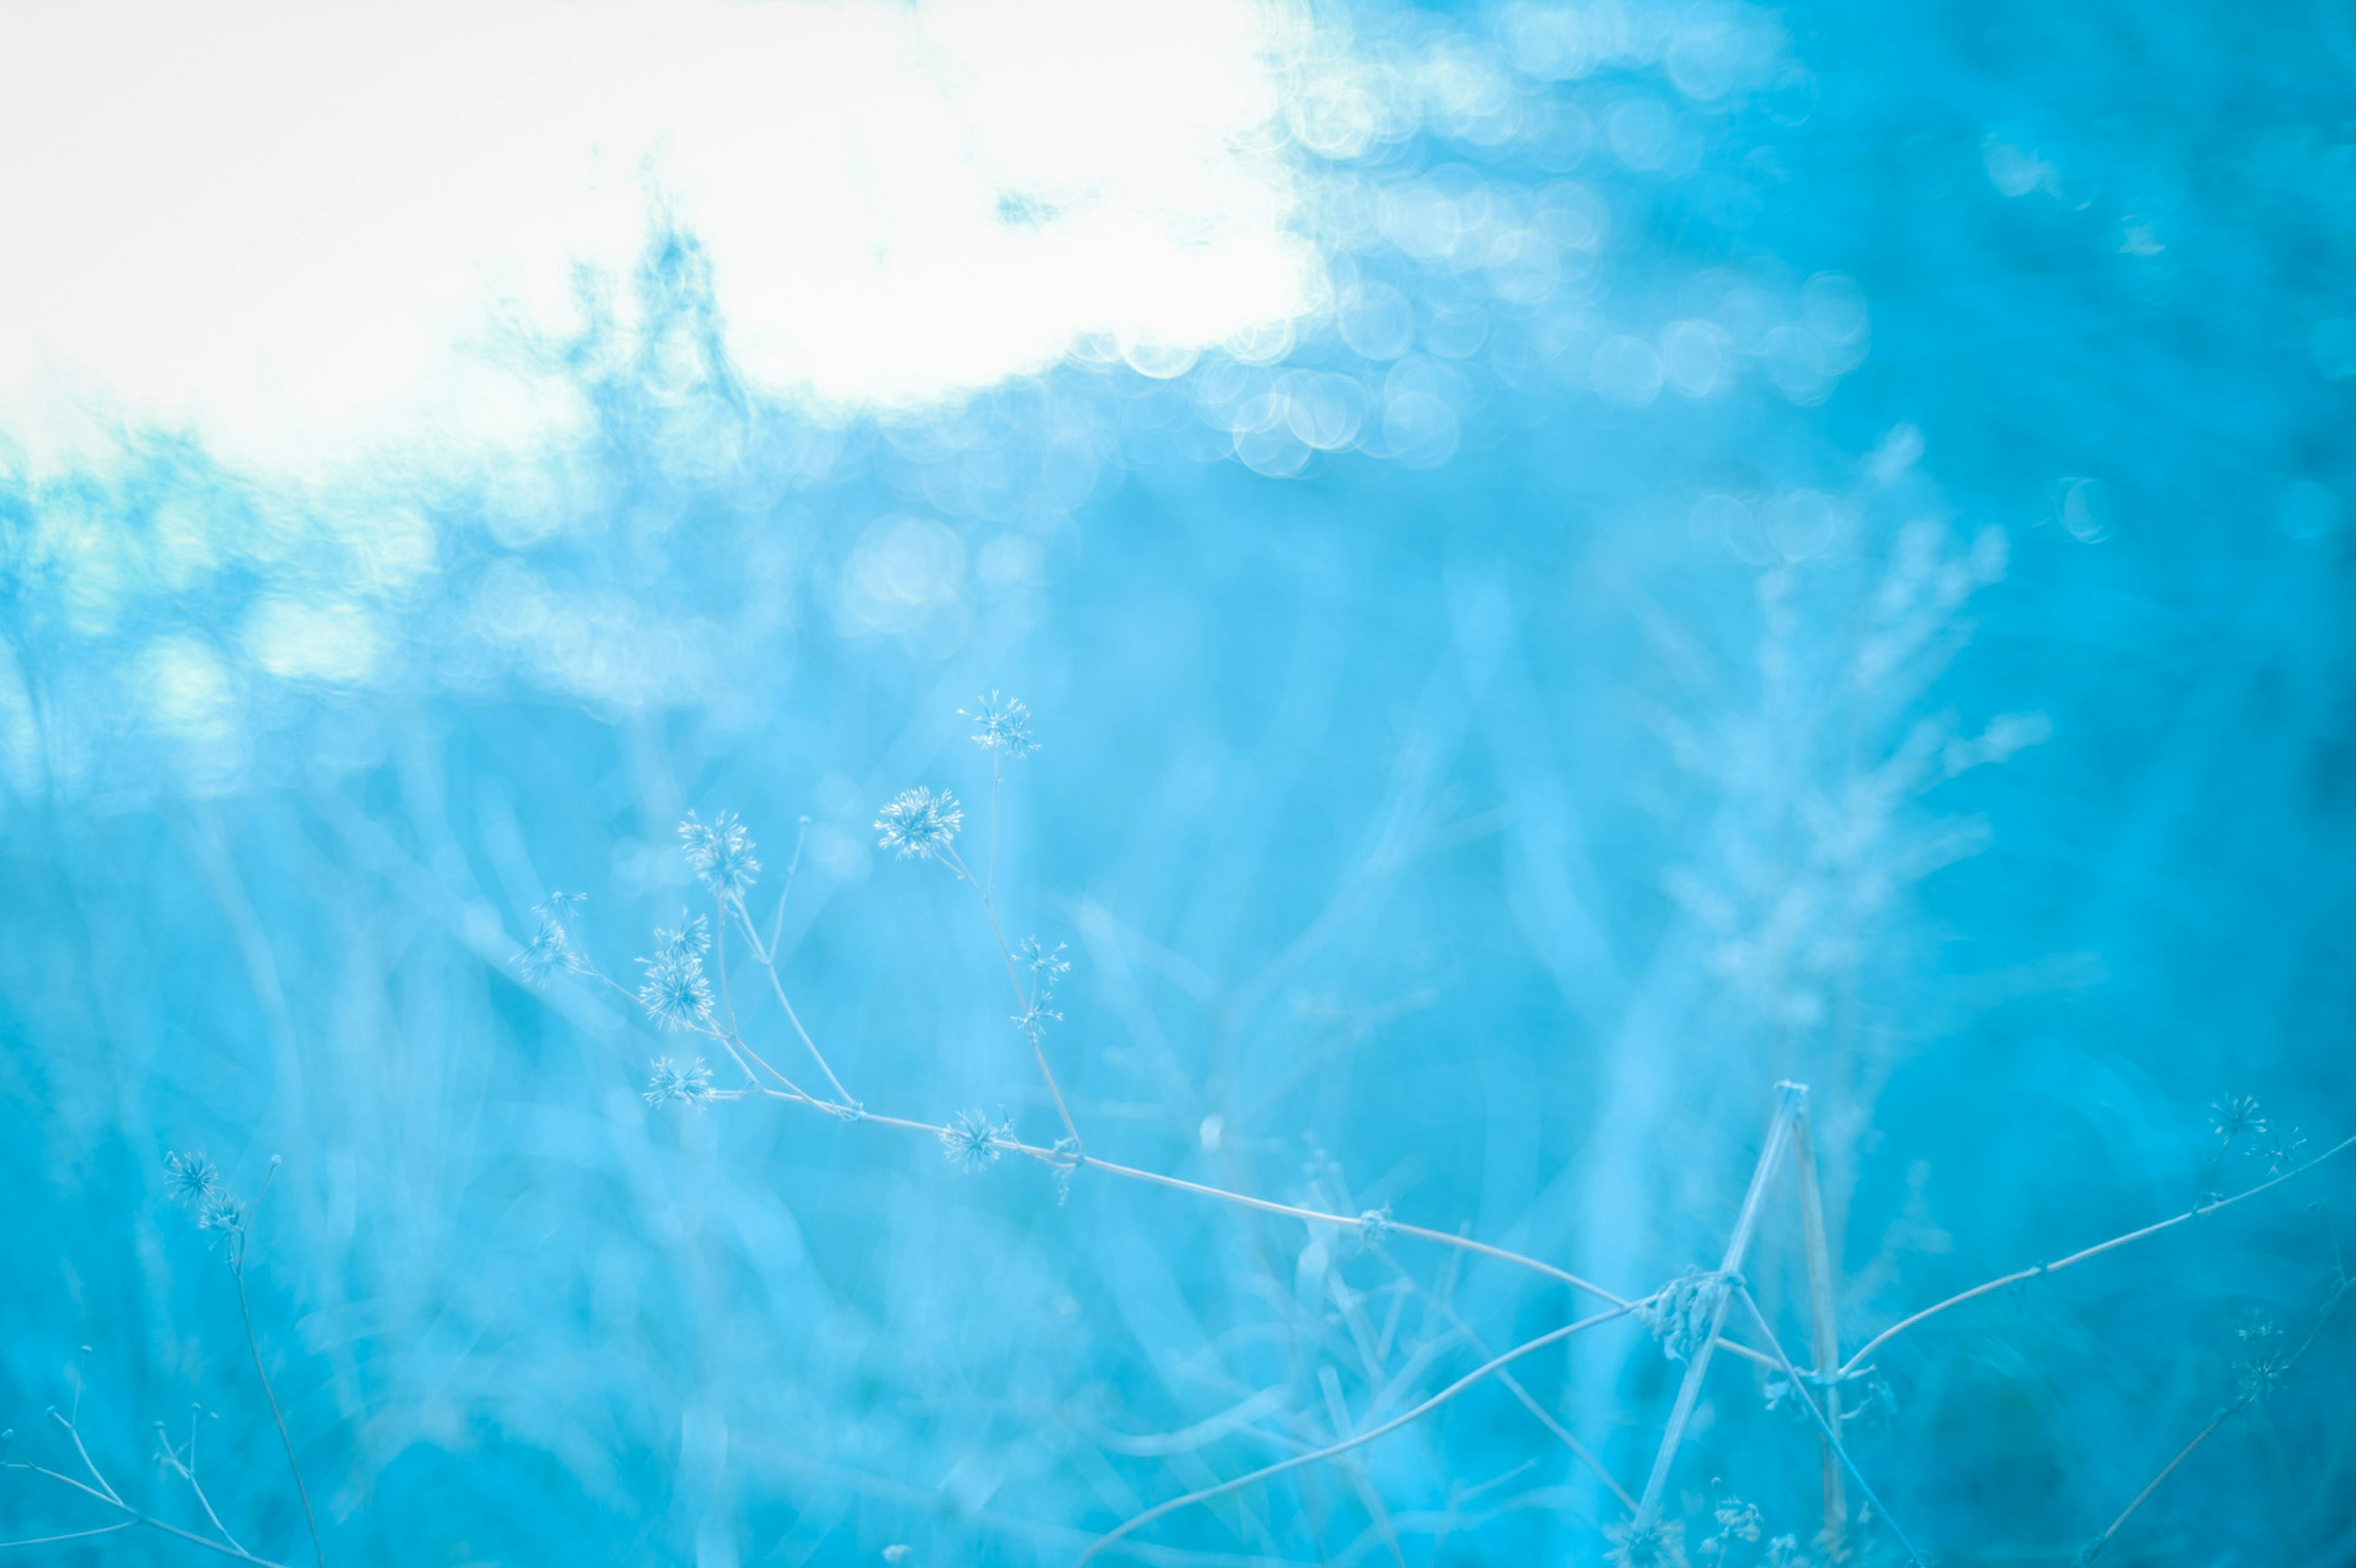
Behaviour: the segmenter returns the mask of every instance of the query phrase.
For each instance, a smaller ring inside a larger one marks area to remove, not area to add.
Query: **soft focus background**
[[[166,1152],[203,1149],[250,1201],[254,1321],[337,1563],[1061,1563],[1141,1507],[1333,1440],[1583,1307],[1534,1275],[1396,1238],[1384,1248],[1084,1172],[1067,1197],[1028,1161],[960,1174],[929,1140],[764,1102],[648,1108],[649,1061],[684,1048],[577,981],[526,986],[512,961],[551,891],[586,893],[581,940],[618,976],[696,892],[674,826],[732,809],[761,841],[765,919],[807,816],[783,965],[805,1019],[870,1108],[924,1120],[1001,1110],[1036,1143],[1055,1135],[980,913],[943,871],[875,848],[877,807],[919,783],[985,803],[991,765],[956,710],[994,689],[1030,704],[1042,750],[1009,773],[999,871],[1011,933],[1071,944],[1051,1053],[1094,1154],[1249,1192],[1469,1232],[1636,1294],[1719,1253],[1783,1077],[1813,1085],[1850,1349],[1919,1305],[2265,1179],[2257,1139],[2220,1151],[2211,1104],[2246,1094],[2312,1155],[2352,1133],[2356,279],[2356,7],[2311,5],[1596,4],[1564,7],[518,6],[507,15],[91,6],[0,22],[12,244],[0,340],[1,1415],[16,1457],[61,1463],[65,1404],[115,1485],[195,1525],[152,1435],[202,1404],[199,1477],[241,1541],[284,1563],[309,1551],[220,1254],[166,1195]],[[1958,1310],[1884,1349],[1857,1456],[1901,1527],[1946,1563],[2067,1563],[2227,1403],[2250,1313],[2303,1339],[2336,1280],[2356,1168],[2337,1163],[2188,1228]],[[1530,1412],[1492,1385],[1377,1445],[1141,1531],[1131,1559],[1162,1563],[1598,1563],[1617,1505]],[[2274,1397],[2228,1422],[2120,1532],[2112,1561],[2326,1564],[2356,1561],[2356,1322],[2337,1317]],[[1815,1555],[1816,1445],[1748,1363],[1721,1360],[1670,1494],[1694,1558],[1727,1496]],[[1522,1364],[1524,1388],[1635,1488],[1680,1371],[1626,1321]],[[1794,1347],[1805,1343],[1797,1226],[1783,1187],[1749,1273]],[[0,1473],[9,1540],[107,1523],[106,1511],[19,1470]],[[199,1548],[138,1531],[28,1552],[28,1561],[197,1561]],[[790,1039],[735,948],[746,1029],[784,1065]]]

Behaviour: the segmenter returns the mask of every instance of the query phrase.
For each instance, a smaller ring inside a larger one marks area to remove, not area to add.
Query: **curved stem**
[[[1737,1285],[1737,1290],[1794,1391],[1815,1423],[1825,1443],[1857,1482],[1868,1502],[1905,1552],[1910,1564],[1922,1563],[1922,1558],[1893,1520],[1839,1440],[1838,1435],[1805,1386],[1806,1381],[1780,1345],[1765,1316],[1746,1286]]]
[[[1239,1477],[1162,1503],[1130,1519],[1093,1541],[1074,1566],[1080,1568],[1112,1543],[1154,1520],[1184,1508],[1242,1488],[1272,1476],[1334,1456],[1371,1442],[1416,1421],[1515,1360],[1601,1323],[1624,1315],[1631,1307],[1624,1305],[1590,1316],[1537,1337],[1499,1354],[1415,1407],[1385,1423],[1328,1446],[1282,1460]]]
[[[251,1355],[287,1456],[305,1514],[318,1568],[325,1568],[325,1556],[314,1510],[285,1422],[264,1368],[252,1324],[242,1276],[242,1255],[232,1261],[230,1268]],[[240,1549],[237,1555],[248,1555]]]
[[[994,1147],[1059,1169],[1071,1165],[1099,1170],[1112,1176],[1176,1189],[1240,1207],[1350,1230],[1361,1224],[1357,1218],[1265,1200],[1087,1156],[1074,1160],[1068,1152],[1004,1138],[990,1140]],[[1451,1232],[1395,1221],[1389,1232],[1505,1262],[1547,1276],[1602,1299],[1617,1309],[1631,1309],[1639,1304],[1546,1262]],[[940,1138],[949,1131],[945,1125],[862,1111],[861,1121]],[[760,1094],[836,1115],[841,1108],[799,1091],[774,1089],[757,1085]],[[1764,1357],[1748,1348],[1725,1342],[1723,1347],[1761,1360]]]
[[[1012,949],[1007,939],[988,887],[972,877],[969,869],[952,846],[942,852],[956,873],[977,891],[1005,965],[1019,1014],[1030,1011],[1031,998],[1024,991]],[[1083,1148],[1081,1138],[1058,1083],[1045,1058],[1037,1028],[1029,1028],[1024,1030],[1076,1155]],[[991,855],[994,862],[994,826]]]
[[[2040,1264],[1996,1278],[1920,1310],[1871,1339],[1840,1368],[1843,1378],[1854,1375],[1878,1348],[1917,1324],[1968,1301],[2015,1284],[2059,1271],[2126,1244],[2152,1236],[2227,1207],[2287,1182],[2356,1145],[2356,1136],[2340,1142],[2311,1160],[2238,1194],[2200,1205],[2185,1212],[2095,1244],[2052,1263]]]
[[[844,1108],[855,1107],[857,1104],[839,1080],[798,1017],[784,988],[772,954],[761,945],[758,934],[740,901],[734,906],[756,960],[769,979],[773,990],[793,1029],[831,1085]]]

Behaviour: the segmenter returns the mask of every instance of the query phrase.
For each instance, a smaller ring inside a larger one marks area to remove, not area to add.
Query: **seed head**
[[[175,1152],[166,1154],[167,1190],[173,1200],[201,1214],[204,1204],[220,1189],[218,1169],[202,1153],[181,1154]]]
[[[2233,1095],[2220,1099],[2212,1104],[2212,1125],[2222,1142],[2229,1146],[2244,1136],[2261,1136],[2266,1132],[2266,1125],[2258,1102],[2246,1095]]]
[[[959,714],[981,727],[971,738],[979,744],[1011,760],[1021,759],[1037,749],[1030,729],[1031,716],[1027,708],[1020,699],[1002,699],[995,690],[977,700],[975,709],[959,709]]]
[[[643,1096],[649,1107],[659,1107],[675,1100],[701,1112],[715,1098],[709,1070],[700,1058],[683,1066],[669,1056],[656,1058]]]
[[[962,820],[962,811],[952,795],[945,790],[937,798],[927,787],[920,786],[903,793],[885,805],[874,825],[879,834],[879,847],[894,850],[900,859],[939,859],[951,849]]]
[[[1603,1555],[1617,1568],[1688,1568],[1683,1544],[1684,1528],[1681,1522],[1641,1516],[1609,1528],[1605,1533],[1612,1543]]]
[[[680,822],[678,831],[690,865],[705,887],[723,899],[740,900],[752,887],[762,868],[754,852],[755,845],[735,813],[721,812],[707,825],[692,811]]]
[[[646,970],[637,997],[650,1017],[665,1029],[700,1029],[708,1026],[713,1008],[713,995],[699,957],[692,955],[659,954],[655,958],[640,960]]]
[[[986,1114],[977,1109],[958,1113],[939,1135],[946,1158],[967,1172],[976,1171],[1003,1157],[1004,1145],[1014,1141],[1012,1123],[993,1123]]]

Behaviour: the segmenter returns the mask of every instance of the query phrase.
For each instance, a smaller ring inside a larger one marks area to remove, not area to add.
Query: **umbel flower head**
[[[684,952],[659,952],[655,958],[641,960],[646,971],[637,996],[653,1020],[668,1029],[700,1029],[707,1026],[713,1011],[713,995],[698,954]]]
[[[680,823],[678,830],[689,864],[707,889],[723,899],[739,900],[749,891],[762,868],[754,852],[755,845],[735,813],[721,812],[707,825],[692,811]]]
[[[1680,1522],[1643,1515],[1607,1529],[1606,1535],[1612,1544],[1605,1551],[1604,1557],[1617,1568],[1687,1568],[1687,1559],[1684,1550],[1684,1525]]]
[[[1002,1157],[1003,1144],[1014,1141],[1012,1123],[995,1123],[980,1109],[958,1113],[940,1134],[945,1157],[963,1170],[972,1172]]]
[[[962,812],[953,795],[945,789],[937,798],[927,787],[920,786],[902,793],[885,805],[874,825],[879,834],[879,847],[894,850],[900,859],[940,859],[949,853],[962,821]]]
[[[701,1112],[715,1098],[709,1070],[700,1058],[683,1066],[669,1056],[656,1058],[643,1096],[649,1107],[659,1107],[675,1100]]]
[[[514,959],[527,982],[538,982],[560,968],[582,972],[588,968],[587,960],[572,939],[570,928],[586,901],[585,895],[555,893],[533,909],[537,923],[534,938]]]
[[[173,1200],[201,1214],[204,1205],[221,1189],[218,1170],[211,1161],[201,1153],[183,1154],[174,1152],[166,1154],[167,1190]]]
[[[2262,1136],[2267,1132],[2267,1125],[2258,1102],[2247,1095],[2235,1095],[2220,1099],[2212,1105],[2212,1125],[2222,1141],[2229,1146],[2243,1136]]]
[[[1020,699],[1003,699],[995,690],[977,700],[975,709],[958,709],[959,715],[980,726],[972,738],[979,744],[1009,759],[1021,759],[1038,749],[1031,731],[1031,713]]]

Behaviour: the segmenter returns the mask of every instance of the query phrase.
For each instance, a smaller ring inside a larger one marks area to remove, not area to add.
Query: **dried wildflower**
[[[1030,1003],[1022,1013],[1011,1016],[1012,1020],[1025,1038],[1036,1045],[1044,1036],[1047,1023],[1063,1021],[1064,1014],[1044,1004],[1051,998],[1042,996]]]
[[[739,900],[749,891],[762,868],[754,852],[755,845],[735,813],[721,812],[707,825],[692,811],[680,822],[678,831],[690,865],[706,888],[723,899]]]
[[[643,1097],[649,1107],[659,1107],[675,1100],[701,1111],[715,1098],[709,1070],[700,1058],[683,1066],[666,1055],[655,1060]]]
[[[2270,1133],[2265,1150],[2270,1175],[2279,1176],[2287,1173],[2297,1165],[2300,1151],[2306,1147],[2307,1141],[2295,1127],[2286,1131],[2275,1130]]]
[[[1762,1511],[1757,1506],[1730,1495],[1720,1499],[1715,1506],[1714,1516],[1719,1529],[1714,1541],[1738,1540],[1748,1542],[1758,1541],[1764,1531]]]
[[[204,1200],[198,1212],[197,1224],[199,1230],[224,1235],[242,1232],[245,1223],[245,1209],[236,1199],[225,1190],[216,1188]]]
[[[1029,967],[1036,978],[1050,986],[1069,972],[1070,963],[1062,956],[1068,945],[1059,942],[1052,950],[1045,948],[1037,936],[1028,936],[1018,944],[1016,954],[1018,961]]]
[[[2234,1335],[2242,1349],[2235,1363],[2238,1387],[2244,1399],[2254,1401],[2265,1399],[2281,1385],[2289,1371],[2289,1357],[2281,1330],[2270,1315],[2255,1309],[2241,1314],[2234,1326]]]
[[[894,850],[900,859],[938,859],[948,853],[962,822],[962,812],[951,793],[945,790],[936,798],[927,787],[919,786],[903,793],[885,805],[874,825],[879,834],[879,847]]]
[[[1688,1568],[1683,1544],[1684,1528],[1681,1522],[1643,1515],[1607,1529],[1605,1533],[1612,1543],[1604,1554],[1607,1561],[1621,1568]]]
[[[204,1205],[220,1189],[218,1169],[201,1152],[184,1155],[175,1152],[166,1154],[167,1190],[174,1201],[201,1213]]]
[[[1011,760],[1021,759],[1038,749],[1030,730],[1031,716],[1027,708],[1020,699],[1001,699],[996,690],[979,699],[973,710],[958,709],[959,715],[981,726],[972,738],[979,744]]]
[[[1688,1271],[1649,1301],[1637,1305],[1634,1312],[1660,1341],[1665,1354],[1675,1360],[1689,1361],[1713,1335],[1715,1316],[1724,1291],[1724,1279],[1718,1274]]]
[[[655,945],[659,960],[681,963],[693,960],[698,965],[712,944],[707,918],[700,914],[691,917],[683,909],[680,929],[669,932],[659,927],[654,931]]]
[[[964,1171],[976,1171],[1003,1157],[1004,1145],[1013,1141],[1013,1129],[1011,1123],[995,1123],[980,1110],[959,1112],[939,1134],[946,1158]]]
[[[2247,1096],[2236,1095],[2221,1099],[2212,1104],[2212,1125],[2224,1145],[2229,1146],[2244,1136],[2261,1136],[2267,1131],[2258,1101]]]
[[[1762,1562],[1762,1568],[1808,1568],[1809,1560],[1801,1552],[1797,1537],[1789,1533],[1773,1538],[1768,1544],[1766,1552]]]
[[[1362,1248],[1369,1249],[1379,1246],[1387,1241],[1397,1229],[1389,1204],[1386,1203],[1381,1208],[1364,1211],[1357,1219],[1355,1230],[1359,1244]]]
[[[526,981],[536,983],[561,968],[582,973],[588,968],[588,962],[573,939],[572,927],[586,901],[585,895],[555,893],[533,908],[537,927],[532,940],[513,959]]]
[[[646,973],[637,996],[653,1020],[668,1029],[701,1029],[708,1026],[713,1008],[713,995],[699,957],[693,955],[662,954],[652,959],[641,959]]]

